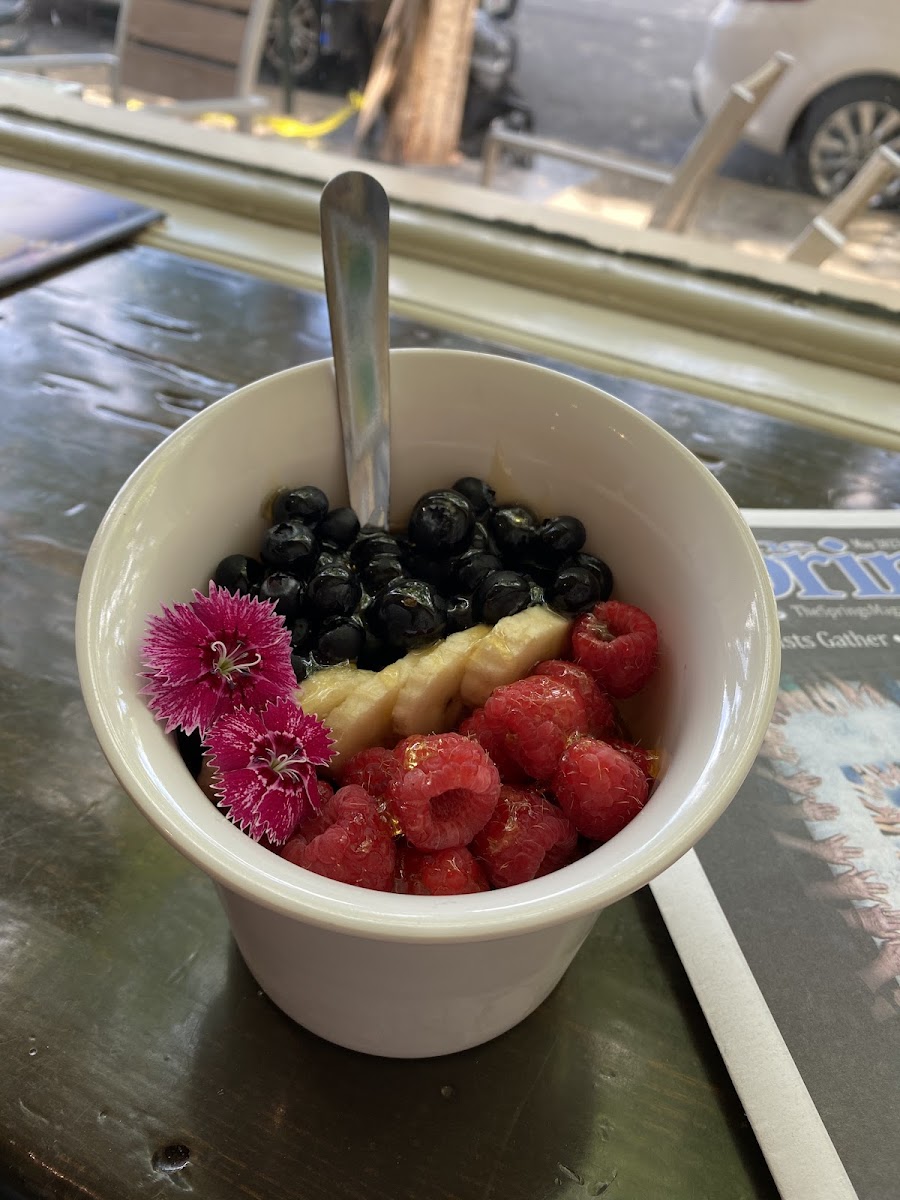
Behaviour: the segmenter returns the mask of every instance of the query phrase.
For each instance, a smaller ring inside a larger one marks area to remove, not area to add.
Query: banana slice
[[[358,670],[355,665],[343,664],[325,668],[316,672],[303,682],[297,691],[297,700],[305,712],[316,715],[323,720],[339,705],[349,698],[353,691],[368,678],[374,677],[375,672]]]
[[[362,748],[391,744],[393,737],[393,710],[408,670],[407,656],[376,673],[357,672],[368,677],[360,680],[351,695],[329,713],[326,721],[334,740],[334,756],[329,765],[331,769],[339,771],[345,762]]]
[[[483,705],[494,689],[523,677],[540,661],[560,656],[566,648],[572,621],[543,606],[536,606],[500,620],[487,636],[478,641],[472,649],[462,679],[460,694],[465,705],[476,707]]]
[[[491,626],[480,625],[454,633],[435,645],[408,654],[406,658],[409,668],[393,710],[393,725],[395,733],[402,737],[414,734],[427,734],[444,732],[455,727],[463,710],[460,688],[473,647],[491,632]]]

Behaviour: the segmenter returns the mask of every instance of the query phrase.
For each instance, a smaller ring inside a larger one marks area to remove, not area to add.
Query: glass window
[[[517,197],[540,206],[545,230],[566,213],[593,221],[597,231],[659,229],[734,249],[733,270],[753,274],[755,264],[791,259],[819,269],[835,288],[841,278],[900,287],[900,13],[894,0],[862,0],[850,7],[835,0],[535,0],[82,0],[0,0],[0,104],[15,70],[63,85],[85,105],[142,109],[162,104],[202,129],[233,130],[235,146],[284,144],[318,151],[326,174],[329,154],[349,154],[464,185],[447,193],[447,203],[478,211],[477,193]]]

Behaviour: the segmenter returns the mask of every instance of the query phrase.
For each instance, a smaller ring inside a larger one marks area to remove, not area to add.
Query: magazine
[[[757,536],[778,601],[782,646],[782,676],[775,714],[755,766],[731,806],[699,844],[651,886],[784,1200],[895,1200],[900,1194],[900,1160],[896,1120],[900,1105],[900,511],[754,512],[746,514]]]
[[[165,215],[158,210],[94,189],[46,175],[8,168],[0,168],[0,289],[58,268],[89,253],[127,239]]]

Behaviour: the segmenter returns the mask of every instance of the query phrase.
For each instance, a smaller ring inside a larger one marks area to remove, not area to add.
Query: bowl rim
[[[757,630],[762,656],[759,685],[747,699],[742,744],[720,771],[701,776],[680,808],[661,830],[617,864],[614,840],[563,870],[512,888],[455,897],[420,897],[364,890],[303,871],[255,843],[223,817],[214,835],[198,828],[173,794],[165,790],[139,755],[120,755],[112,727],[113,691],[105,679],[93,634],[103,602],[100,574],[106,542],[131,516],[132,504],[149,478],[208,422],[277,379],[327,370],[333,379],[333,360],[328,358],[285,369],[241,387],[190,418],[152,450],[125,480],[100,522],[86,558],[78,593],[76,616],[76,656],[82,690],[94,731],[112,770],[134,804],[166,840],[222,887],[279,914],[320,927],[372,939],[428,943],[484,940],[534,932],[599,911],[649,882],[690,850],[726,809],[752,766],[774,709],[780,677],[780,643],[776,602],[761,553],[740,510],[716,478],[670,433],[633,407],[589,383],[545,366],[509,357],[475,351],[426,348],[391,349],[391,359],[421,357],[437,362],[443,357],[502,360],[509,369],[546,374],[550,385],[564,381],[602,399],[627,420],[652,430],[680,458],[729,517],[735,535],[753,568]],[[594,859],[598,870],[590,874],[582,865]],[[185,784],[197,787],[186,771]]]

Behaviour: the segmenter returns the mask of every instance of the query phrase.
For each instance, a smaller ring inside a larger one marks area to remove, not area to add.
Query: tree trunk
[[[395,86],[387,144],[404,162],[426,165],[442,165],[450,162],[458,147],[469,74],[475,12],[479,0],[420,0],[421,10],[412,47]]]

